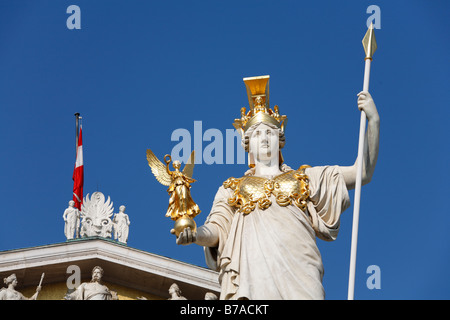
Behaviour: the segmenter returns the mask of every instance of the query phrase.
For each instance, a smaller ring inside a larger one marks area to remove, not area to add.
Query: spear
[[[355,271],[356,267],[357,238],[358,234],[359,215],[361,192],[363,159],[364,143],[366,124],[366,116],[364,111],[361,111],[360,126],[358,151],[355,193],[352,230],[351,250],[348,293],[348,300],[354,300]],[[365,67],[363,87],[363,91],[368,92],[369,88],[369,80],[372,57],[377,47],[374,31],[372,22],[362,41],[363,46],[366,54],[365,61]]]
[[[42,273],[38,287],[39,289],[42,285],[43,279],[44,279],[45,273]],[[37,298],[38,292],[36,292],[36,298],[35,301]]]

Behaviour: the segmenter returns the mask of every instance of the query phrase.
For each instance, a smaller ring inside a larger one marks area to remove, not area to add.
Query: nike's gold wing
[[[171,177],[168,173],[166,169],[166,165],[159,160],[150,149],[147,149],[147,160],[152,172],[158,181],[162,184],[168,187],[171,183]]]
[[[190,178],[192,178],[193,174],[193,171],[195,163],[195,150],[193,150],[182,172],[182,173]]]

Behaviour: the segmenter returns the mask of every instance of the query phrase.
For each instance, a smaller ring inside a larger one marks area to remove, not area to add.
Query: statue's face
[[[279,152],[279,133],[277,129],[274,129],[263,123],[262,123],[256,127],[252,134],[250,138],[249,145],[249,150],[258,161],[274,161],[278,158]]]
[[[173,163],[173,167],[176,169],[179,169],[181,165],[181,163],[177,160],[176,159]]]
[[[18,282],[17,278],[15,277],[14,277],[11,282],[12,286],[15,287],[17,286]]]
[[[169,294],[174,294],[179,292],[180,291],[178,286],[173,284],[169,289]]]
[[[97,268],[93,270],[92,275],[92,280],[96,281],[100,281],[102,277],[101,271]]]

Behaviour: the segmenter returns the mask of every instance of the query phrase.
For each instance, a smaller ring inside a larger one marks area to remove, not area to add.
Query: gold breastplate
[[[224,188],[229,188],[234,190],[233,196],[228,199],[228,205],[235,207],[244,214],[248,214],[254,210],[258,204],[259,209],[266,209],[271,206],[272,202],[270,198],[271,195],[275,196],[277,204],[281,206],[285,206],[293,204],[305,211],[307,200],[310,194],[309,187],[309,181],[308,177],[303,171],[311,166],[303,165],[297,170],[292,170],[279,175],[271,179],[252,176],[246,176],[237,179],[232,177],[226,180],[223,184]]]

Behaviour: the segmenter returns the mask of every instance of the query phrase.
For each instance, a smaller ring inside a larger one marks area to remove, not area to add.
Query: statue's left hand
[[[181,232],[176,240],[176,244],[181,245],[188,245],[192,243],[195,243],[197,234],[190,229],[192,228],[187,227]],[[171,234],[175,234],[175,229],[171,229]]]
[[[378,111],[377,110],[374,102],[369,92],[363,91],[357,94],[358,98],[357,102],[359,110],[364,111],[367,117],[368,121],[372,121],[373,120],[378,121],[379,119]]]

